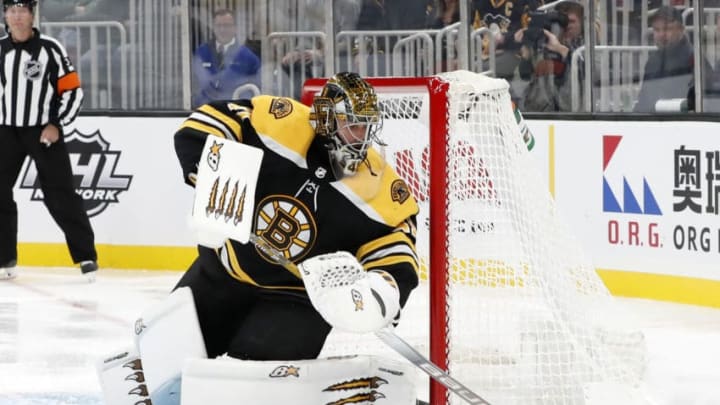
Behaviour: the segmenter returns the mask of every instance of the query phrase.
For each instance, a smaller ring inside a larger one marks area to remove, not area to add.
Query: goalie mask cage
[[[643,335],[619,321],[617,305],[569,232],[557,216],[553,200],[538,165],[524,143],[513,112],[507,82],[464,70],[423,78],[381,78],[367,79],[376,89],[384,119],[382,135],[386,158],[407,183],[420,205],[418,220],[417,247],[421,263],[421,283],[407,304],[396,332],[432,360],[493,405],[588,404],[611,398],[632,398],[641,380],[645,363],[645,346]],[[331,333],[323,355],[389,352],[371,336],[350,336],[335,338]],[[432,405],[464,403],[437,383],[431,381],[429,396]],[[325,80],[315,79],[306,82],[302,101],[309,106]]]

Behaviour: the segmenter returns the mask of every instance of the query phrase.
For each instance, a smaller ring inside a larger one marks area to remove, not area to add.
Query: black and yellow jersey
[[[529,12],[536,9],[536,7],[545,3],[541,0],[473,0],[470,12],[472,19],[473,29],[484,27],[490,28],[493,23],[497,25],[501,33],[513,33],[519,29],[523,28],[527,28],[529,21]]]
[[[190,115],[175,134],[175,149],[187,183],[194,186],[194,175],[207,135],[231,139],[264,150],[256,191],[253,232],[295,264],[314,256],[343,250],[353,253],[367,270],[382,269],[392,274],[400,287],[402,305],[418,282],[415,243],[417,204],[404,181],[387,165],[379,154],[371,149],[367,165],[362,165],[355,175],[338,180],[334,177],[324,140],[316,137],[309,121],[310,108],[289,98],[259,96],[249,100],[217,101],[201,106]],[[253,245],[227,240],[222,248],[213,250],[235,281],[269,289],[304,290],[302,280],[267,256]]]

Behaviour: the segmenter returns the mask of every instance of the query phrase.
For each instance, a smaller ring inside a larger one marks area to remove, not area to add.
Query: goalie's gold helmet
[[[340,177],[355,174],[360,164],[366,161],[368,149],[374,141],[382,146],[382,141],[377,137],[382,126],[382,118],[378,105],[377,96],[373,87],[356,73],[343,72],[337,74],[328,80],[320,93],[314,98],[310,116],[310,121],[317,135],[325,139],[336,176]]]

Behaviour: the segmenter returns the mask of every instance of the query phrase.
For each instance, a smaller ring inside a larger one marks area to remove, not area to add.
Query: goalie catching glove
[[[304,261],[300,266],[306,290],[314,307],[331,326],[343,331],[361,333],[377,331],[389,324],[400,312],[399,292],[396,281],[389,273],[379,270],[366,271],[353,255],[347,252],[338,252],[313,257]]]

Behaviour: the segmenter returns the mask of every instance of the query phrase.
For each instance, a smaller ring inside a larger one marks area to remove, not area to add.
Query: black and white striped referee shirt
[[[15,44],[9,36],[0,38],[0,125],[18,127],[42,126],[51,123],[59,127],[71,123],[79,112],[83,97],[78,75],[71,63],[64,47],[54,38],[42,34],[33,27],[34,36],[25,42]]]

